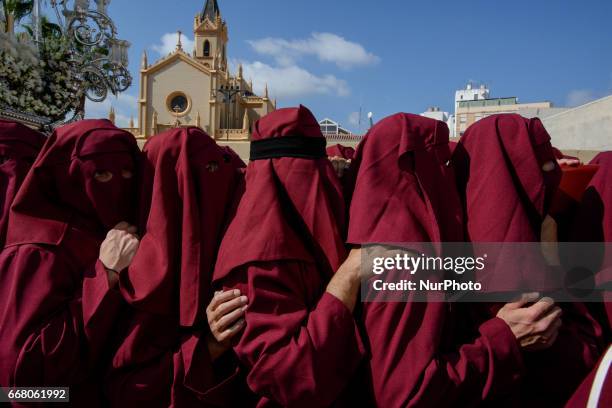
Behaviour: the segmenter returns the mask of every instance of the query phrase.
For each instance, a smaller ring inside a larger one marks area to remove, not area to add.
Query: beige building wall
[[[457,110],[455,120],[455,135],[459,137],[469,126],[479,120],[494,114],[511,113],[520,113],[520,110],[527,109],[540,109],[551,108],[552,104],[549,102],[537,102],[533,103],[527,103],[521,104],[517,103],[511,104],[506,104],[491,106],[472,106],[462,107],[460,102]],[[476,102],[483,102],[488,100],[482,100],[480,101],[473,101]]]
[[[150,96],[147,102],[147,113],[146,122],[151,124],[153,112],[157,112],[158,123],[167,124],[174,124],[177,118],[183,125],[196,125],[197,116],[200,115],[201,124],[210,124],[209,104],[211,89],[211,78],[207,75],[203,75],[202,71],[180,60],[176,60],[158,71],[148,75],[147,91]],[[183,94],[188,98],[188,109],[178,116],[169,109],[169,99],[179,92]],[[203,126],[205,131],[211,130]]]
[[[545,127],[551,136],[553,145],[564,151],[603,151],[612,150],[612,95],[611,95],[545,118],[542,121]]]

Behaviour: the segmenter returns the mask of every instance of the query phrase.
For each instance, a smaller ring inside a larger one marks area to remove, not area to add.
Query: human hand
[[[330,157],[329,159],[334,169],[334,170],[339,178],[342,178],[346,170],[350,167],[351,161],[338,156],[333,156],[335,157]]]
[[[551,346],[557,338],[558,331],[562,323],[560,318],[563,311],[554,302],[551,298],[545,297],[540,298],[539,293],[523,294],[519,300],[505,304],[497,313],[497,317],[505,321],[511,329],[522,349],[528,351],[536,351],[545,349]],[[534,304],[527,306],[530,303]]]
[[[109,279],[110,286],[113,287],[118,283],[118,274],[129,266],[133,259],[139,246],[139,239],[136,234],[137,228],[125,222],[121,222],[108,232],[106,237],[100,247],[99,259],[102,263],[107,271]]]
[[[210,336],[208,336],[208,345],[211,356],[215,359],[221,355],[230,348],[232,339],[238,334],[245,324],[244,316],[247,308],[248,298],[245,296],[240,296],[240,290],[234,289],[232,290],[216,292],[206,310],[210,331]]]

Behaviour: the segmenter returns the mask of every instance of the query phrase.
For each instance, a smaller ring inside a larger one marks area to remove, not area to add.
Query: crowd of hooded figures
[[[584,165],[554,148],[540,120],[508,114],[490,116],[473,124],[457,143],[450,142],[446,123],[402,112],[378,121],[354,149],[337,145],[328,148],[316,119],[306,107],[278,109],[252,124],[249,164],[197,127],[178,127],[149,138],[141,151],[134,137],[106,120],[85,120],[58,128],[49,138],[16,122],[0,122],[0,387],[69,387],[72,406],[150,407],[347,406],[407,407],[472,406],[611,406],[612,376],[607,377],[612,312],[610,292],[601,291],[597,302],[558,301],[537,291],[523,293],[508,302],[451,303],[410,299],[400,302],[362,302],[359,289],[372,271],[362,265],[362,246],[388,242],[409,243],[604,242],[612,241],[612,152],[602,152],[591,161],[598,166],[581,199],[561,212],[553,211],[557,189],[565,169]],[[598,288],[610,283],[612,272],[612,256],[605,254],[595,277]],[[555,273],[542,254],[537,273]]]

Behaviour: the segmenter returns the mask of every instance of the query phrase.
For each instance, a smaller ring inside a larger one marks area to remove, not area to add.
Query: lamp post
[[[225,125],[226,129],[229,129],[230,115],[230,106],[235,100],[235,95],[239,94],[242,91],[238,85],[221,85],[219,89],[215,90],[217,94],[222,94],[224,98],[224,101],[226,105],[226,109],[225,116],[226,116]]]

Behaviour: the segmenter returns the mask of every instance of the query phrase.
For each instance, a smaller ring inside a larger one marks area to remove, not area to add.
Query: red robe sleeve
[[[234,349],[238,357],[248,370],[247,382],[250,389],[261,398],[271,400],[283,406],[329,406],[337,400],[353,376],[365,353],[353,315],[339,299],[324,291],[325,286],[313,264],[286,262],[262,262],[235,270],[223,283],[224,287],[240,289],[249,299],[244,332]]]
[[[469,406],[510,393],[518,386],[524,368],[520,349],[508,325],[496,317],[479,326],[479,336],[470,343],[448,347],[435,340],[453,334],[441,332],[448,314],[448,304],[418,302],[412,303],[378,302],[364,305],[364,319],[371,350],[371,374],[377,406],[392,407],[423,406]]]
[[[0,259],[2,307],[3,314],[1,342],[8,347],[3,350],[11,354],[3,365],[2,381],[10,385],[25,386],[58,385],[77,384],[83,381],[95,363],[107,339],[114,320],[121,305],[121,297],[119,293],[109,288],[106,272],[101,264],[93,265],[90,271],[77,270],[53,248],[44,249],[33,245],[22,245],[6,249]]]
[[[107,379],[107,396],[113,406],[132,405],[189,407],[203,405],[229,406],[236,400],[238,384],[243,383],[239,379],[238,363],[229,356],[224,356],[213,363],[206,342],[200,332],[181,334],[174,319],[138,310],[131,310],[124,337],[113,358],[111,371]]]
[[[175,407],[201,407],[203,403],[207,406],[248,406],[248,394],[243,373],[240,369],[234,353],[231,349],[214,361],[210,358],[207,343],[199,333],[183,337],[180,349],[174,353],[174,383],[172,387],[172,402]]]

